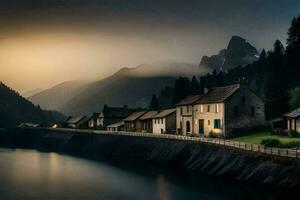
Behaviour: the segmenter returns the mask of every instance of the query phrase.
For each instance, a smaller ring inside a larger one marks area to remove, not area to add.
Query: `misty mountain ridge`
[[[214,69],[221,70],[226,70],[251,63],[257,59],[256,57],[258,53],[256,49],[244,39],[237,36],[233,36],[230,41],[226,49],[220,50],[219,54],[209,57],[203,57],[201,61],[200,67],[189,63],[174,61],[162,61],[143,64],[130,68],[126,67],[121,69],[113,75],[103,79],[85,84],[71,81],[60,84],[33,96],[29,98],[34,104],[39,105],[43,108],[54,109],[69,115],[80,115],[84,114],[88,115],[94,112],[99,112],[105,104],[112,106],[120,106],[127,105],[132,108],[141,107],[145,108],[149,106],[150,101],[152,94],[159,94],[162,88],[173,85],[177,77],[188,77],[204,75],[210,72]]]
[[[164,61],[160,61],[142,64],[135,67],[128,68],[128,67],[123,68],[118,71],[117,74],[121,74],[129,76],[142,77],[177,77],[182,76],[191,77],[195,75],[200,74],[208,73],[209,69],[205,67],[206,66],[200,68],[195,65],[190,63],[174,61],[170,60],[166,60]]]
[[[200,63],[199,67],[208,67],[209,69],[216,70],[221,70],[226,71],[233,68],[240,66],[244,66],[258,60],[259,56],[259,53],[256,48],[249,43],[243,38],[239,36],[233,36],[229,42],[229,43],[226,49],[221,50],[217,55],[207,56],[203,56]]]
[[[161,88],[168,86],[172,86],[178,76],[190,76],[194,75],[198,76],[209,71],[205,68],[199,68],[198,66],[191,64],[182,62],[170,61],[161,61],[147,64],[143,64],[136,67],[130,68],[126,67],[121,69],[112,75],[106,78],[88,83],[84,83],[76,81],[71,81],[62,83],[47,90],[45,90],[29,98],[34,104],[39,105],[44,108],[57,110],[69,115],[73,115],[90,114],[94,112],[102,110],[103,106],[107,104],[111,106],[120,106],[127,105],[132,108],[141,107],[148,107],[152,95],[160,92]]]

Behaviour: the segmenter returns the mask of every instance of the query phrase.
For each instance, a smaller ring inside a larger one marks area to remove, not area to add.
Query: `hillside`
[[[84,88],[88,86],[89,82],[79,81],[67,81],[69,82],[64,82],[60,84],[46,90],[40,92],[28,98],[28,99],[36,105],[40,105],[43,109],[52,110],[57,110],[81,92]]]
[[[31,101],[44,108],[57,110],[69,115],[90,114],[93,112],[100,111],[105,103],[112,106],[122,106],[126,104],[130,107],[148,107],[152,94],[158,94],[163,87],[173,85],[177,76],[189,76],[207,73],[207,68],[200,68],[192,64],[177,62],[166,61],[147,64],[143,64],[133,68],[123,68],[111,76],[101,80],[86,84],[77,84],[77,82],[69,82],[63,83],[48,90],[42,92],[30,98]]]
[[[44,111],[40,108],[35,106],[30,102],[11,89],[1,82],[0,83],[0,127],[6,127],[19,125],[19,124],[24,122],[43,123],[53,122],[62,120],[64,117],[60,114],[56,112],[48,111]]]

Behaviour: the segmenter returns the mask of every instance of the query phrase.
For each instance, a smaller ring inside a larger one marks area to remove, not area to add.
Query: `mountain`
[[[50,111],[43,111],[40,107],[34,106],[31,102],[27,100],[16,92],[5,85],[4,83],[0,82],[0,127],[6,127],[15,126],[21,123],[27,122],[40,123],[45,123],[59,121],[63,120],[64,116],[56,112]]]
[[[148,107],[151,98],[153,94],[158,94],[162,88],[173,85],[175,80],[179,76],[186,76],[199,75],[207,72],[207,68],[200,68],[194,65],[182,62],[168,61],[143,64],[133,68],[123,68],[111,76],[104,79],[75,87],[74,82],[64,83],[31,97],[30,100],[36,104],[39,104],[42,108],[55,109],[69,115],[73,115],[90,114],[101,110],[105,104],[112,106],[120,106],[127,105],[132,108],[141,107]],[[66,96],[66,90],[68,93]]]
[[[219,70],[226,70],[234,68],[241,65],[242,66],[253,63],[255,61],[259,58],[257,49],[254,47],[243,38],[238,36],[233,36],[230,41],[226,49],[221,50],[217,55],[209,56],[211,57],[205,56],[203,56],[200,63],[200,66],[204,66],[214,70],[214,69]]]
[[[52,110],[57,110],[77,95],[89,85],[89,82],[81,81],[67,81],[69,82],[64,82],[46,90],[40,92],[28,98],[28,99],[36,105],[40,105],[43,109]]]
[[[22,94],[23,97],[27,98],[39,93],[43,91],[43,89],[37,88],[36,89],[30,90],[23,93]]]

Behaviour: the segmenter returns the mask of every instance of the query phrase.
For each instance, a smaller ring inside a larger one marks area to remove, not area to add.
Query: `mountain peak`
[[[251,63],[257,60],[257,58],[258,52],[256,48],[249,43],[243,38],[239,36],[233,36],[230,40],[226,49],[222,50],[216,55],[210,56],[212,57],[204,56],[203,57],[200,63],[200,66],[205,66],[211,68],[209,69],[223,70],[227,70],[233,68],[234,68],[240,65],[243,66]]]

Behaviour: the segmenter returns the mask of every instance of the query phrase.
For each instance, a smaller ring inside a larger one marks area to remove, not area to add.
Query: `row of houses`
[[[167,133],[171,134],[192,135],[208,135],[212,134],[225,137],[233,135],[237,130],[265,125],[265,113],[264,102],[251,90],[245,85],[237,84],[223,87],[216,87],[209,90],[206,89],[202,95],[195,95],[187,97],[177,104],[174,108],[162,110],[134,110],[123,107],[119,108],[106,106],[101,113],[95,113],[91,118],[83,117],[71,118],[67,121],[68,127],[77,128],[105,129],[109,131],[143,132],[157,134],[163,134]]]

